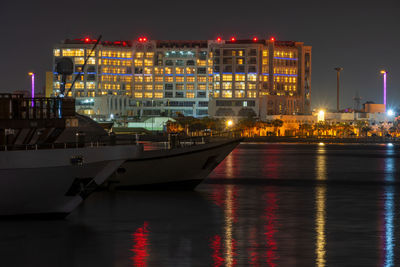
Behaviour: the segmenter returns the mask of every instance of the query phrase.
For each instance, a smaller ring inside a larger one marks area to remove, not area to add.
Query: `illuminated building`
[[[82,69],[84,63],[96,41],[88,38],[68,40],[54,47],[54,69],[58,60],[66,56],[74,61],[74,74],[65,82],[67,91],[76,75],[80,76],[68,94],[75,97],[77,101],[77,111],[89,115],[107,116],[111,114],[145,116],[176,116],[180,114],[187,116],[201,117],[205,116],[233,118],[255,116],[264,119],[268,115],[310,114],[311,48],[300,42],[291,42],[277,41],[273,38],[267,40],[254,37],[248,40],[239,40],[234,37],[224,41],[220,36],[216,40],[186,41],[170,41],[150,40],[146,37],[140,37],[134,41],[100,42],[89,58],[86,67]],[[53,89],[54,95],[59,94],[61,79],[59,74],[54,71]]]
[[[141,36],[138,40],[133,42],[134,60],[134,76],[132,97],[135,101],[136,110],[136,114],[142,116],[175,116],[178,114],[189,116],[199,117],[208,115],[208,95],[212,88],[212,63],[209,59],[208,45],[207,41],[160,41],[146,40]]]
[[[74,74],[68,77],[65,86],[67,95],[72,96],[76,98],[76,108],[78,112],[88,115],[110,116],[110,114],[115,114],[126,115],[129,109],[129,102],[131,94],[132,84],[132,53],[131,42],[125,41],[117,41],[115,42],[103,41],[99,43],[90,56],[90,53],[97,40],[92,40],[88,38],[82,39],[66,40],[61,44],[56,45],[53,50],[53,69],[54,73],[53,82],[53,94],[57,96],[60,92],[61,75],[54,71],[58,60],[64,57],[70,58],[74,64]],[[73,81],[78,74],[80,76],[76,81],[70,92],[69,90]],[[84,70],[83,67],[87,58],[87,63]]]
[[[288,114],[310,114],[311,74],[311,46],[304,46],[302,42],[282,41],[276,41],[273,37],[269,40],[263,40],[256,37],[248,40],[238,40],[233,37],[229,41],[217,40],[210,43],[210,53],[213,57],[213,70],[214,86],[213,95],[210,101],[210,115],[217,117],[241,117],[256,116],[264,119],[266,115]]]

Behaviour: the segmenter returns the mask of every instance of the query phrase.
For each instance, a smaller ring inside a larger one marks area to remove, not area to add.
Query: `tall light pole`
[[[31,90],[32,104],[31,104],[33,108],[34,104],[33,100],[35,96],[35,73],[31,72],[27,73],[29,74],[30,77],[31,75]]]
[[[389,73],[385,70],[381,70],[380,72],[383,76],[383,103],[385,107],[385,111],[386,110],[386,106],[387,94],[386,96],[387,90],[386,92],[387,88],[387,73]]]
[[[337,73],[337,112],[339,112],[340,108],[339,92],[340,90],[340,73],[343,69],[344,68],[336,67],[335,69]]]

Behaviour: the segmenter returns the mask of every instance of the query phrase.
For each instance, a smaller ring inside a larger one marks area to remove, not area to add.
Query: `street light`
[[[233,121],[232,120],[228,120],[226,123],[227,126],[230,127],[233,125]]]
[[[386,84],[387,77],[387,73],[389,73],[385,70],[381,70],[380,73],[381,74],[383,75],[383,100],[385,108],[386,110],[386,90],[387,88],[386,89],[387,82]]]
[[[318,113],[318,122],[323,121],[325,120],[324,115],[325,117],[325,113],[324,110],[320,110]]]
[[[30,77],[31,75],[31,92],[32,102],[31,106],[33,107],[34,105],[34,101],[33,101],[35,94],[35,73],[31,72],[27,73],[29,74]]]
[[[335,67],[337,68],[333,68],[337,71],[337,112],[339,112],[340,108],[339,96],[340,84],[340,72],[344,69],[340,67]]]

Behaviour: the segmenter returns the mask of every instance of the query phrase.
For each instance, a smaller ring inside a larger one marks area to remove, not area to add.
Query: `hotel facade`
[[[94,117],[135,116],[174,116],[181,115],[199,117],[229,117],[236,118],[254,116],[263,119],[268,115],[289,114],[310,114],[311,76],[311,47],[299,42],[251,39],[247,40],[230,40],[180,41],[147,40],[144,36],[135,41],[100,42],[92,52],[96,40],[84,39],[67,40],[55,46],[53,52],[53,95],[59,95],[61,76],[55,71],[57,62],[64,57],[71,58],[74,63],[74,74],[67,78],[66,91],[70,88],[75,75],[79,77],[68,95],[76,98],[77,111]],[[83,65],[87,58],[87,63],[84,70]]]

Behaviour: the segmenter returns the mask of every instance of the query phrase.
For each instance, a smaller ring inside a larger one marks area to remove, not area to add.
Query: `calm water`
[[[93,195],[64,221],[0,221],[0,246],[1,266],[212,266],[400,266],[399,235],[399,196],[400,188],[396,183],[399,179],[399,147],[386,145],[326,145],[242,144],[227,158],[195,192],[100,192]]]

